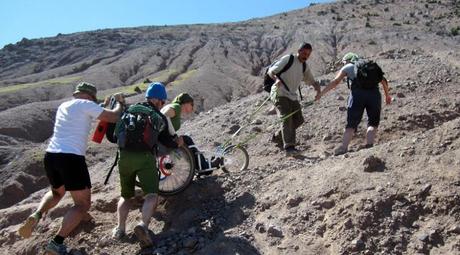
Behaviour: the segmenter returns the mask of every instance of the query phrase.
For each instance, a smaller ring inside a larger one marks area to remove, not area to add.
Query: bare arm
[[[171,118],[175,117],[176,114],[174,108],[170,107],[167,109],[168,110],[164,112],[162,111],[163,114],[168,117]]]
[[[99,120],[108,122],[113,123],[117,122],[120,117],[123,107],[121,103],[117,102],[117,103],[114,109],[110,110],[111,109],[104,108],[103,112],[98,116],[98,118]]]
[[[321,88],[319,83],[315,81],[315,82],[310,85],[313,86],[316,92],[315,101],[319,101],[321,97],[322,93],[321,95]]]
[[[329,91],[337,87],[340,82],[346,77],[346,73],[342,71],[340,71],[336,76],[323,90],[321,94],[321,96],[323,96]]]
[[[383,80],[381,82],[384,92],[385,97],[385,101],[387,105],[390,104],[391,104],[392,99],[389,93],[389,87],[388,82],[386,78],[383,78]]]

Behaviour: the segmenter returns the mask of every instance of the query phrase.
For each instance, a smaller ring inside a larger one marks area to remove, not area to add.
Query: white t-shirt
[[[103,108],[97,104],[89,100],[81,99],[75,99],[62,103],[58,108],[54,128],[53,135],[46,151],[56,153],[69,153],[84,156],[86,152],[88,136],[91,128],[92,121],[96,119],[103,111]]]
[[[340,72],[342,72],[346,73],[347,77],[348,78],[352,80],[356,78],[356,74],[355,65],[351,63],[349,63],[345,65],[340,69]]]
[[[302,81],[303,81],[307,84],[311,85],[315,84],[315,80],[312,74],[308,64],[306,64],[306,68],[303,74],[303,64],[298,58],[298,54],[294,54],[293,62],[289,69],[284,72],[280,76],[286,84],[290,91],[286,90],[285,85],[277,86],[272,86],[272,90],[277,96],[290,98],[289,99],[297,102],[298,98],[297,91]],[[285,55],[278,61],[271,66],[268,71],[273,74],[279,73],[287,64],[290,58],[290,55]]]

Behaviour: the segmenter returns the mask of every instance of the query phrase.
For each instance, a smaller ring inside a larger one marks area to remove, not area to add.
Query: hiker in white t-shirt
[[[267,73],[275,82],[272,86],[270,96],[276,108],[277,114],[281,122],[281,128],[273,134],[272,141],[282,146],[287,155],[295,155],[299,152],[296,147],[296,130],[305,122],[302,113],[302,108],[299,101],[297,90],[300,90],[300,86],[302,81],[314,87],[316,93],[315,100],[319,100],[321,91],[319,84],[315,80],[306,61],[312,52],[312,46],[308,43],[303,43],[299,46],[297,54],[290,54],[284,56],[270,67]]]
[[[113,110],[105,109],[96,103],[96,87],[90,83],[82,82],[77,85],[72,100],[62,103],[57,110],[53,134],[48,145],[44,159],[46,173],[52,188],[43,198],[36,211],[28,217],[19,230],[19,234],[24,238],[30,237],[34,228],[44,214],[57,205],[67,191],[69,191],[74,201],[74,206],[68,210],[64,217],[60,228],[56,236],[48,243],[46,250],[48,254],[66,254],[66,246],[62,243],[69,234],[80,222],[90,208],[91,182],[85,159],[88,137],[92,122],[96,119],[113,123],[117,121],[122,110],[124,99],[121,93],[114,96],[118,103]]]

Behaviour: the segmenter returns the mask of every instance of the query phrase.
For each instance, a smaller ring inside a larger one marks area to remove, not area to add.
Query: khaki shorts
[[[121,192],[121,196],[127,199],[133,197],[135,194],[135,187],[136,177],[138,178],[141,188],[145,194],[158,193],[159,181],[158,170],[156,164],[156,160],[152,153],[147,151],[136,152],[121,150],[120,153],[120,157],[118,162],[120,178]]]

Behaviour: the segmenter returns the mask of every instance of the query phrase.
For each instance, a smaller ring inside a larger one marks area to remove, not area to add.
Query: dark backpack
[[[355,65],[356,78],[352,80],[351,88],[370,89],[374,89],[378,87],[378,83],[382,81],[384,77],[384,73],[377,63],[370,61],[358,61]]]
[[[271,66],[275,63],[278,61],[276,61],[265,69],[264,78],[263,88],[265,91],[270,93],[272,85],[275,83],[275,79],[274,81],[268,74],[268,71]],[[289,91],[289,89],[285,83],[281,78],[280,75],[286,71],[292,66],[294,59],[294,55],[291,54],[289,58],[288,62],[278,74],[276,74],[278,78],[279,78],[286,89],[287,90]],[[303,73],[305,72],[306,68],[306,64],[304,61],[303,66]],[[299,88],[299,94],[300,92],[300,86]]]
[[[131,151],[154,151],[158,142],[158,135],[165,127],[164,121],[160,115],[148,105],[144,104],[136,104],[130,106],[121,116],[120,120],[117,123],[114,132],[115,139],[120,149]]]

